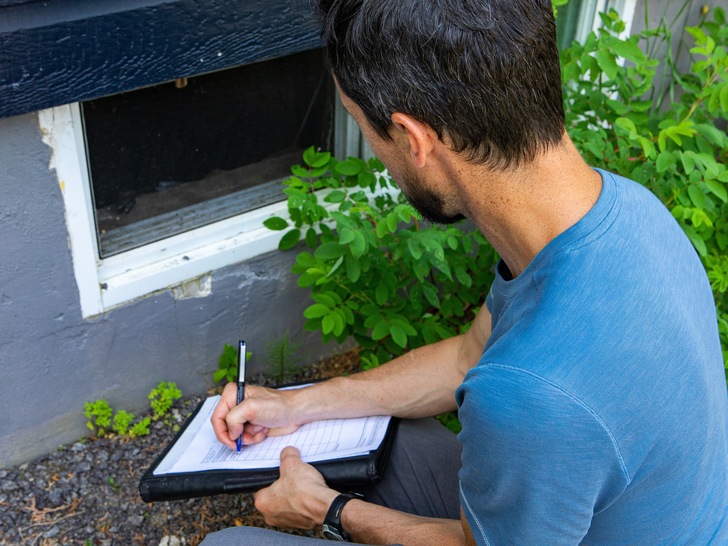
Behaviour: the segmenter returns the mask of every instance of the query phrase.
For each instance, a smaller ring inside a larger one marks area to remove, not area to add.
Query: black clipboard
[[[188,418],[173,439],[142,476],[139,485],[140,497],[146,502],[166,501],[225,494],[232,494],[256,491],[273,483],[279,476],[279,467],[244,470],[211,470],[154,475],[154,471],[177,442],[203,406],[203,400]],[[311,463],[323,476],[329,486],[336,489],[354,488],[376,483],[382,478],[398,424],[398,419],[393,417],[390,420],[383,439],[378,448],[361,455]]]

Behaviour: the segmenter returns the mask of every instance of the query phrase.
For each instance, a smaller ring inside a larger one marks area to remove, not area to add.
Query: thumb
[[[296,447],[288,446],[281,451],[280,458],[280,472],[281,476],[286,474],[295,472],[295,469],[302,463],[300,451]]]
[[[281,466],[285,464],[291,464],[301,460],[301,455],[299,449],[293,446],[286,446],[281,452],[280,456]]]

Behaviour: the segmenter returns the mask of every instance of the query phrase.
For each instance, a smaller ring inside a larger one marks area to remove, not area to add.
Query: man
[[[463,429],[457,440],[429,421],[407,421],[382,486],[366,493],[369,501],[339,496],[291,447],[281,454],[281,479],[256,494],[256,505],[270,525],[315,530],[326,521],[341,535],[369,544],[728,544],[728,492],[727,397],[712,293],[699,259],[672,216],[647,190],[632,181],[586,166],[565,132],[554,24],[550,0],[320,0],[319,5],[330,64],[343,103],[410,202],[432,221],[449,222],[465,216],[477,226],[502,257],[491,291],[468,333],[411,352],[379,368],[297,391],[277,392],[249,386],[244,403],[235,407],[235,389],[229,384],[212,419],[217,437],[230,447],[242,430],[247,445],[316,419],[388,414],[414,420],[457,408]],[[233,529],[210,535],[203,544],[308,544],[312,539],[253,529]]]

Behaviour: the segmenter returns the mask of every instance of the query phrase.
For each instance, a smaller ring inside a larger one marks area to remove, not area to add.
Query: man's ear
[[[397,112],[392,114],[391,118],[396,130],[402,131],[407,138],[409,145],[411,158],[414,165],[419,168],[424,167],[438,140],[437,135],[428,125],[406,114]]]

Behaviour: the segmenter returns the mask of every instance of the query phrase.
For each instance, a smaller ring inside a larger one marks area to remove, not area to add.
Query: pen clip
[[[240,340],[238,350],[238,365],[237,384],[244,384],[246,375],[246,343],[244,340]]]

